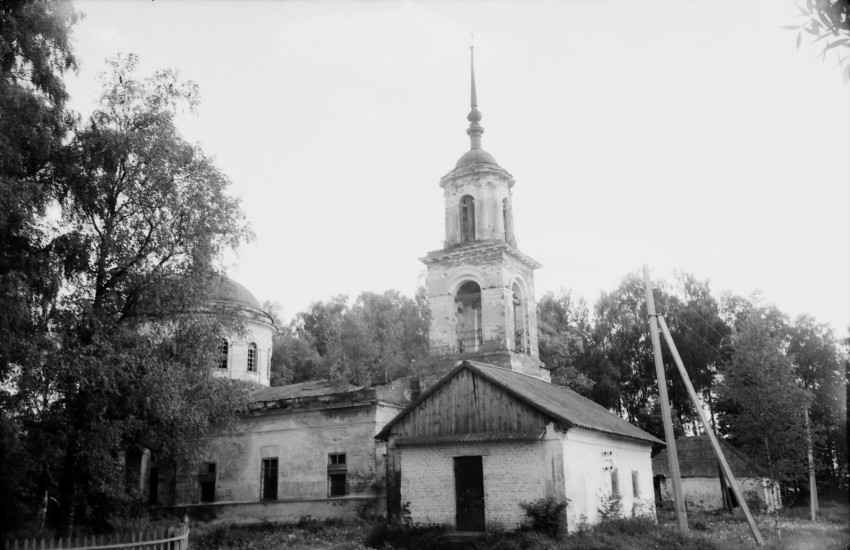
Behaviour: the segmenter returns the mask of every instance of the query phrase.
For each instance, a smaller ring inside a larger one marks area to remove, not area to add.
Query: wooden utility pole
[[[695,391],[665,321],[663,317],[657,316],[666,341],[673,355],[676,364],[695,408],[698,413],[708,435],[721,466],[740,506],[744,512],[753,536],[759,546],[763,545],[763,540],[738,483],[734,477],[717,439]]]
[[[643,266],[647,306],[656,370],[668,456],[673,485],[674,503],[676,509],[679,528],[683,533],[688,532],[688,525],[681,482],[680,472],[667,389],[666,379],[660,345],[659,332],[652,288],[650,283],[648,266]]]

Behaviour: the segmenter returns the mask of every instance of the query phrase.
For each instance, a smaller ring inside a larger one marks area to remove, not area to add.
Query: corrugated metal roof
[[[677,454],[679,463],[681,477],[719,477],[719,471],[718,462],[712,445],[708,435],[690,437],[681,437],[676,439]],[[762,477],[767,475],[766,471],[750,461],[750,459],[723,440],[719,440],[724,455],[735,477]],[[668,454],[666,448],[652,459],[653,475],[663,475],[669,478],[670,472]]]
[[[363,386],[356,386],[343,382],[337,382],[326,380],[318,380],[282,386],[276,386],[258,389],[251,393],[249,398],[251,402],[265,402],[289,399],[306,398],[324,396],[338,394],[355,392],[363,389]]]
[[[486,432],[455,434],[450,434],[435,436],[408,437],[400,438],[395,445],[402,446],[425,445],[465,442],[509,441],[535,441],[541,439],[545,432],[541,431],[538,432]]]
[[[424,393],[413,403],[386,425],[376,437],[380,439],[388,438],[393,425],[424,400],[439,387],[463,369],[467,369],[484,377],[493,383],[503,388],[514,396],[558,422],[587,429],[653,443],[664,444],[661,440],[632,425],[603,407],[568,388],[560,386],[520,373],[496,366],[470,361],[463,361],[460,365]]]
[[[619,417],[600,405],[568,388],[549,383],[539,379],[500,367],[473,362],[468,362],[472,370],[479,372],[487,378],[501,385],[528,403],[546,414],[572,425],[588,429],[655,443],[663,442]]]

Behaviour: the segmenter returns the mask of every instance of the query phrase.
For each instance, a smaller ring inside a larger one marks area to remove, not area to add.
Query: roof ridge
[[[475,365],[479,365],[483,366],[497,369],[513,373],[524,376],[548,384],[552,386],[570,389],[568,386],[564,386],[547,381],[540,378],[531,374],[520,371],[515,370],[511,368],[492,364],[475,361],[465,360],[465,362],[469,363],[474,366]]]

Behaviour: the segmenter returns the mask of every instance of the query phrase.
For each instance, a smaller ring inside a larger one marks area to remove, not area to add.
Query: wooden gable
[[[442,436],[479,433],[542,432],[549,421],[548,417],[510,394],[504,389],[469,369],[461,369],[395,422],[391,432],[404,438]]]

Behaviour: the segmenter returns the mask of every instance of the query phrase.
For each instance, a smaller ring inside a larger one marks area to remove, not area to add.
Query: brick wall
[[[415,523],[456,525],[456,513],[454,467],[454,456],[482,456],[484,487],[485,521],[487,530],[495,528],[510,529],[518,527],[527,517],[518,503],[545,497],[547,489],[547,476],[551,470],[544,448],[545,441],[534,442],[466,443],[461,445],[422,447],[401,447],[402,480],[401,485],[401,502],[408,507],[411,521]]]

